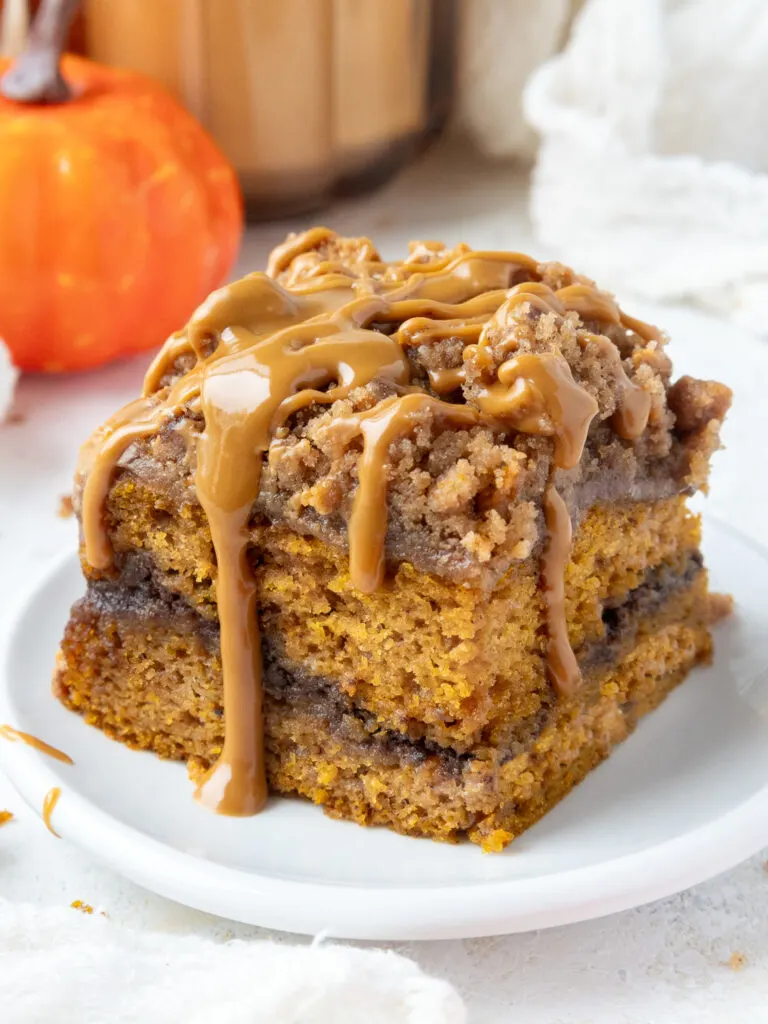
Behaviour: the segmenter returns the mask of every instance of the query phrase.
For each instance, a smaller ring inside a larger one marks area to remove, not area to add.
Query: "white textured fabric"
[[[768,90],[768,4],[759,0],[588,0],[562,53],[545,63],[530,79],[525,98],[526,115],[542,136],[531,201],[534,225],[541,241],[612,289],[657,299],[690,301],[765,333],[768,302],[768,134],[765,130],[765,101]]]
[[[0,339],[0,424],[5,418],[10,408],[18,376],[18,372],[12,364],[8,350],[2,339]]]
[[[120,928],[97,914],[85,915],[68,908],[42,908],[0,900],[0,1019],[5,1024],[103,1024],[135,1024],[140,1021],[150,1024],[255,1024],[262,1021],[272,1024],[463,1024],[466,1018],[461,1000],[448,983],[425,976],[415,964],[391,951],[367,950],[337,945],[290,946],[264,941],[233,941],[218,943],[194,936],[178,936]]]
[[[467,133],[483,152],[491,156],[513,156],[531,159],[536,150],[536,136],[525,120],[522,103],[523,88],[528,77],[534,69],[557,50],[565,34],[571,13],[571,0],[538,0],[534,5],[528,0],[463,0],[461,8],[461,29],[458,40],[458,77],[456,126]]]
[[[417,958],[424,968],[457,981],[471,1008],[473,1024],[724,1024],[768,1024],[768,876],[762,858],[756,858],[726,875],[662,902],[595,921],[523,935],[457,942],[411,944],[398,949]]]

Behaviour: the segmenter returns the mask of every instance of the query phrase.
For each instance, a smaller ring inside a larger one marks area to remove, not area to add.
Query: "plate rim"
[[[594,919],[665,898],[733,868],[768,844],[768,777],[761,789],[713,820],[643,850],[620,855],[604,862],[539,876],[424,886],[373,886],[283,878],[213,862],[175,848],[115,818],[74,789],[57,805],[55,827],[61,836],[128,879],[168,899],[205,912],[273,930],[346,939],[383,941],[469,938],[518,933]],[[24,623],[36,598],[78,558],[69,548],[46,563],[19,596],[15,609],[0,629],[0,722],[12,721],[13,655]],[[0,743],[0,767],[26,804],[41,818],[42,797],[52,786],[66,787],[71,766],[54,761],[24,743]],[[704,523],[710,522],[768,562],[768,550],[719,517],[704,515]],[[450,893],[449,902],[437,897]]]

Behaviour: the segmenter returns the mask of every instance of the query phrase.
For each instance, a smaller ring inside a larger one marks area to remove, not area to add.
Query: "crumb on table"
[[[0,810],[0,827],[6,824],[13,819],[14,816],[13,813],[7,810]]]
[[[83,914],[93,914],[93,907],[79,899],[72,901],[70,906],[74,909],[80,910]]]
[[[735,971],[740,971],[747,963],[747,958],[743,953],[737,952],[733,952],[726,963],[726,965]]]

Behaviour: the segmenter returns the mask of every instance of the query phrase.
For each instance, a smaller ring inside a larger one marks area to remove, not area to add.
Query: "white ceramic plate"
[[[705,548],[714,587],[737,595],[737,615],[718,627],[716,665],[696,671],[608,760],[541,822],[499,855],[486,856],[474,844],[443,845],[327,819],[319,808],[298,800],[274,799],[260,817],[239,820],[213,816],[195,804],[185,768],[115,744],[58,704],[49,690],[53,660],[70,605],[83,589],[74,555],[54,566],[21,603],[6,643],[6,661],[0,683],[0,720],[41,738],[72,755],[76,765],[66,766],[21,743],[0,742],[0,763],[24,799],[40,814],[46,792],[56,785],[63,791],[51,819],[58,832],[135,882],[181,903],[240,921],[307,934],[327,929],[334,936],[361,939],[450,938],[509,933],[602,916],[674,893],[729,868],[768,843],[768,640],[765,629],[768,558],[763,551],[711,518],[705,522]]]

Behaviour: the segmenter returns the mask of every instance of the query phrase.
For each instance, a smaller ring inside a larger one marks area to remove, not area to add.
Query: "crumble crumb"
[[[71,518],[74,512],[72,498],[70,494],[65,494],[60,497],[57,511],[57,515],[59,518],[66,519]]]
[[[13,813],[7,810],[0,810],[0,827],[6,824],[13,819],[14,816]]]
[[[708,598],[707,618],[710,625],[727,618],[733,613],[734,605],[734,600],[732,595],[719,593],[709,593]]]
[[[82,913],[90,915],[93,914],[93,907],[79,899],[77,899],[70,904],[71,908],[81,911]]]
[[[747,963],[747,958],[743,953],[737,952],[733,952],[726,963],[726,965],[734,971],[741,971]]]
[[[670,387],[667,397],[669,407],[675,415],[677,432],[687,434],[699,430],[713,420],[722,421],[730,405],[732,394],[727,386],[715,381],[698,380],[686,375]]]
[[[508,843],[512,840],[513,836],[508,830],[498,828],[493,830],[483,838],[481,845],[482,853],[500,853]]]

